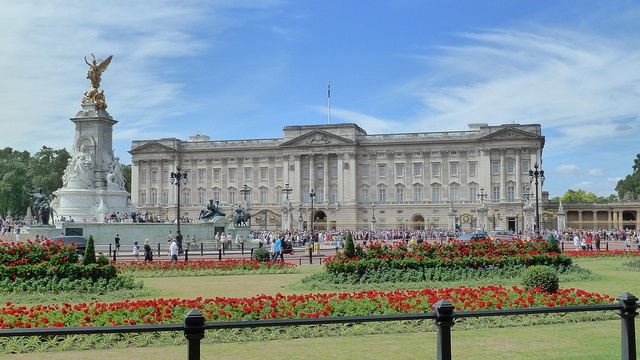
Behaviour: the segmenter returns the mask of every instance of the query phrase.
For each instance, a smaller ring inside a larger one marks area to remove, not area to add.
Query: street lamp
[[[304,220],[302,216],[302,210],[301,212],[302,207],[302,203],[300,203],[299,206],[299,216],[298,220],[299,226],[299,230],[302,230],[303,228],[303,222]]]
[[[375,231],[375,225],[376,221],[375,216],[375,204],[373,201],[371,205],[372,209],[371,227],[372,232],[373,231]]]
[[[540,235],[540,222],[539,205],[538,200],[539,202],[539,188],[538,184],[540,183],[540,188],[543,184],[545,179],[544,170],[538,170],[539,166],[537,162],[534,165],[534,170],[529,170],[529,175],[530,183],[533,183],[535,180],[535,189],[536,211],[536,232]]]
[[[286,199],[288,202],[289,198],[289,194],[291,194],[293,190],[289,185],[289,184],[290,183],[286,182],[284,188],[282,188],[282,192],[286,195]]]
[[[182,241],[183,237],[181,233],[180,224],[180,191],[181,181],[185,186],[188,181],[188,172],[181,172],[181,168],[179,165],[176,172],[171,172],[170,177],[170,183],[177,186],[177,227],[176,240],[180,253],[182,250]]]
[[[246,205],[248,208],[247,200],[247,195],[250,194],[251,190],[245,183],[242,188],[242,189],[238,190],[243,194],[243,199],[245,203],[245,207]]]
[[[477,194],[477,196],[480,200],[481,204],[484,204],[484,200],[487,198],[488,194],[484,192],[484,188],[482,187],[479,194]]]
[[[311,226],[310,228],[313,234],[314,228],[314,208],[313,210],[314,201],[316,194],[312,188],[309,194],[309,195],[311,202],[311,223],[310,221]]]

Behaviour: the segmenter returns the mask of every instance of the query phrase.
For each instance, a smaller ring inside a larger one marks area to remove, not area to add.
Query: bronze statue
[[[201,219],[207,219],[212,218],[218,216],[222,216],[224,218],[225,214],[219,205],[219,201],[215,201],[215,202],[211,199],[205,210],[201,210],[200,214],[198,218]]]
[[[51,212],[50,201],[48,197],[42,193],[43,189],[40,187],[37,192],[33,193],[28,193],[34,201],[33,207],[36,215],[37,223],[44,225],[49,225],[49,220],[51,216]]]
[[[235,227],[236,226],[247,226],[249,221],[251,217],[251,215],[244,210],[240,205],[237,206],[239,207],[234,210],[233,219]]]
[[[106,70],[112,59],[113,54],[101,61],[97,59],[92,53],[93,59],[90,64],[85,56],[85,62],[89,67],[86,78],[90,80],[91,83],[89,91],[85,91],[82,103],[83,105],[91,101],[101,110],[105,110],[107,106],[105,99],[104,92],[98,90],[100,86],[101,78],[102,73]]]

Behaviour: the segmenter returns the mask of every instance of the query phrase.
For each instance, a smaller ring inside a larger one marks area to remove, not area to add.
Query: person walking
[[[274,252],[272,261],[276,261],[279,256],[281,261],[284,261],[283,256],[282,241],[280,237],[278,237],[276,241],[274,243],[274,248],[273,246]]]
[[[138,241],[134,241],[132,252],[133,256],[136,261],[139,261],[139,252],[140,248],[138,244]]]
[[[173,239],[171,242],[170,249],[171,261],[178,261],[178,258],[179,248],[177,244],[176,239]]]
[[[115,234],[114,238],[115,248],[116,254],[119,254],[119,250],[121,245],[120,244],[120,239],[119,234]]]
[[[153,254],[149,239],[145,239],[144,246],[144,260],[147,261],[153,261]]]

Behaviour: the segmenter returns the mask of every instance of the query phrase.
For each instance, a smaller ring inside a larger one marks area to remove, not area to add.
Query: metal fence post
[[[188,255],[189,251],[190,250],[186,249],[184,250],[185,260],[186,261],[188,261]]]
[[[223,251],[220,247],[218,250],[218,258],[220,262],[222,259],[222,251]]]
[[[158,250],[157,248],[157,256],[159,257],[161,256],[160,243],[158,243],[157,246]]]
[[[185,337],[188,341],[188,360],[200,360],[200,340],[204,338],[205,334],[205,320],[203,315],[196,309],[192,309],[185,315],[184,326],[184,333]]]
[[[452,360],[451,343],[451,328],[454,324],[454,313],[455,307],[449,302],[443,299],[434,304],[434,308],[436,316],[434,322],[438,328],[437,333],[437,360]]]
[[[621,351],[623,360],[634,360],[637,358],[636,349],[635,318],[638,314],[637,309],[638,298],[627,292],[625,292],[616,299],[620,301],[622,308],[619,312],[621,319]]]
[[[204,243],[200,243],[200,248],[201,256],[204,256]]]

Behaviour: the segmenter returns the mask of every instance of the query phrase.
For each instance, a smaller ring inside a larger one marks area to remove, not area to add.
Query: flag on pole
[[[330,98],[330,80],[328,83],[328,98]]]

